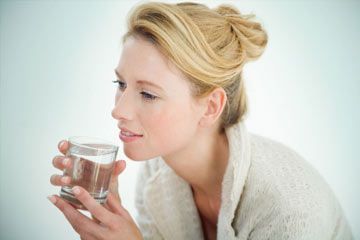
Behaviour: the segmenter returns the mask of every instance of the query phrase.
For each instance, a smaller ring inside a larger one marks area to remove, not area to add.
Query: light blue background
[[[102,137],[122,145],[118,138],[116,122],[111,116],[116,86],[111,82],[114,78],[113,70],[117,64],[121,48],[120,39],[125,30],[126,14],[136,1],[0,1],[0,131],[1,135],[0,142],[0,239],[73,239],[78,237],[63,216],[45,197],[60,190],[49,183],[50,175],[58,172],[51,165],[52,158],[58,154],[57,142],[72,135],[90,135]],[[315,166],[331,186],[342,205],[356,238],[360,240],[360,206],[359,176],[360,96],[360,1],[262,1],[246,0],[240,1],[200,1],[212,7],[224,2],[234,4],[244,13],[255,13],[269,34],[269,43],[264,55],[257,61],[246,65],[244,72],[250,106],[247,126],[250,131],[281,141],[296,150]],[[134,184],[138,164],[127,160],[128,168],[120,178],[120,191],[125,206],[135,217],[134,198]],[[121,152],[117,159],[127,159]]]

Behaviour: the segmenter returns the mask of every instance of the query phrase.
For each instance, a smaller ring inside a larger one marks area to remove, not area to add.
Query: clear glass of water
[[[80,186],[87,190],[94,199],[101,204],[105,203],[107,197],[110,180],[113,171],[114,165],[118,150],[118,146],[96,137],[78,136],[68,137],[69,147],[65,157],[70,158],[71,166],[65,169],[64,168],[63,176],[69,176],[71,180],[70,184],[62,187],[60,192],[60,196],[67,201],[80,209],[86,209],[81,203],[81,202],[77,200],[72,191],[72,186]]]

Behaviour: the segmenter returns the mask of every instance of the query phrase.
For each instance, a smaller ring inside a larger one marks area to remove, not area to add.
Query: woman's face
[[[118,65],[115,70],[119,81],[119,88],[116,93],[115,100],[115,105],[111,115],[118,121],[118,127],[127,129],[142,136],[131,142],[124,142],[124,152],[127,157],[134,160],[144,160],[175,153],[187,147],[195,138],[199,121],[203,112],[203,108],[201,104],[196,102],[191,95],[189,82],[184,78],[176,67],[168,61],[154,45],[141,38],[129,37],[124,44],[123,49]]]

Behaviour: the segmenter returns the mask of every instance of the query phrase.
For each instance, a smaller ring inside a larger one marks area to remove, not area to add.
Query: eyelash
[[[140,93],[146,101],[152,101],[158,98],[156,97],[158,96],[155,96],[151,94],[147,93],[143,91],[143,92]],[[114,83],[118,83],[118,88],[119,90],[123,90],[125,83],[119,80],[111,81]]]

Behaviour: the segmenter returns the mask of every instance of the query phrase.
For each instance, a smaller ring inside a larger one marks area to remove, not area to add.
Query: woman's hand
[[[65,140],[63,140],[59,142],[58,147],[59,150],[62,155],[55,156],[53,159],[52,163],[54,167],[62,171],[66,168],[71,168],[72,164],[71,159],[64,156],[69,148],[69,143]],[[120,199],[118,191],[118,177],[121,172],[126,168],[126,162],[123,160],[119,160],[121,161],[116,161],[109,185],[109,190],[118,201],[121,202]],[[55,174],[50,177],[50,181],[52,185],[56,186],[60,186],[69,185],[71,182],[71,177],[69,176],[65,176],[57,174]]]
[[[80,189],[80,193],[75,195],[78,199],[88,209],[91,214],[93,219],[89,218],[80,212],[75,209],[77,208],[57,196],[48,197],[63,213],[75,230],[75,231],[79,233],[82,239],[142,239],[141,234],[135,223],[127,211],[122,206],[118,191],[118,175],[126,169],[126,164],[124,160],[119,161],[116,161],[109,185],[109,193],[107,197],[107,202],[103,205],[101,205],[94,200],[85,189],[78,187]],[[58,149],[64,155],[59,155],[53,158],[52,162],[54,167],[62,171],[66,168],[71,168],[72,164],[71,159],[64,156],[69,148],[69,143],[64,140],[58,143]],[[64,177],[61,175],[55,174],[50,177],[51,184],[58,186],[70,185],[72,179],[68,176]]]
[[[85,189],[78,186],[75,186],[73,190],[76,197],[98,221],[94,221],[75,209],[72,205],[55,195],[49,197],[49,199],[53,204],[61,210],[74,229],[80,236],[82,240],[113,240],[143,239],[141,233],[137,226],[128,212],[120,203],[115,196],[110,192],[107,198],[106,208],[94,200]]]

